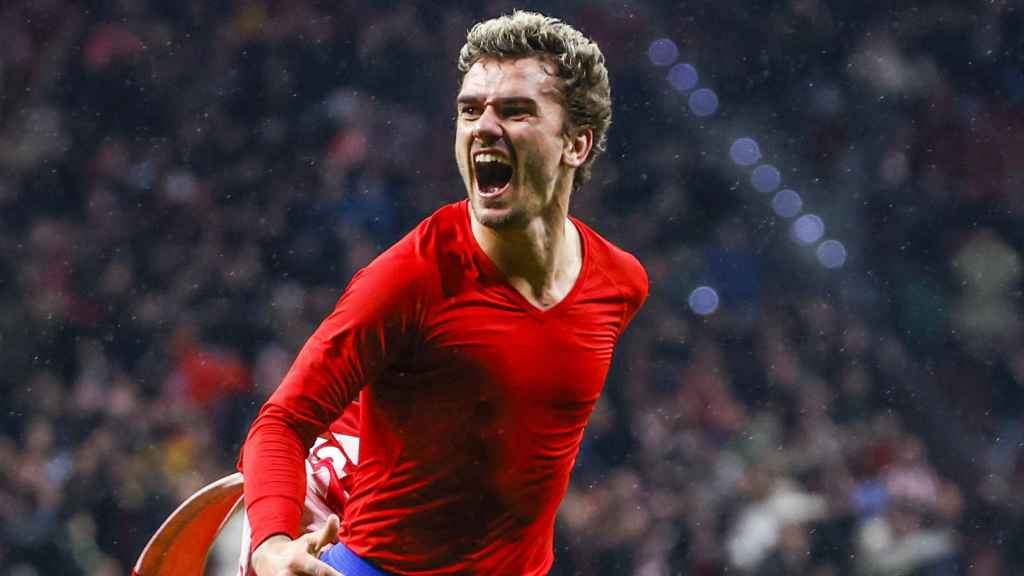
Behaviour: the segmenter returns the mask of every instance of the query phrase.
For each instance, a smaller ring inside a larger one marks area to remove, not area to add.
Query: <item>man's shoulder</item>
[[[384,276],[412,284],[419,284],[438,277],[444,268],[443,263],[450,258],[450,253],[460,250],[458,218],[462,203],[454,203],[443,206],[424,219],[402,238],[378,256],[359,273],[365,275]]]
[[[623,331],[647,299],[649,288],[649,279],[645,269],[638,259],[632,254],[614,244],[580,221],[573,219],[578,228],[586,238],[586,245],[590,252],[590,266],[596,269],[597,274],[613,285],[615,289],[622,299],[623,313],[619,331]]]
[[[648,289],[648,276],[646,270],[637,257],[605,238],[580,220],[573,219],[579,229],[587,238],[587,246],[590,250],[594,265],[598,267],[603,274],[632,296],[641,299],[646,296]]]

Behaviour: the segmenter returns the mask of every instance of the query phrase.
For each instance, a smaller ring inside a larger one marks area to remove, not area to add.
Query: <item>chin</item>
[[[471,209],[476,220],[482,225],[497,230],[510,229],[522,227],[525,223],[525,218],[523,212],[510,207],[498,208],[490,208],[481,206],[481,199],[475,199],[471,203]]]

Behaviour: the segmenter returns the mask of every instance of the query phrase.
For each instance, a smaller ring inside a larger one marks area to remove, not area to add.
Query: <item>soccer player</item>
[[[517,12],[474,25],[459,56],[461,84],[457,100],[455,158],[469,199],[442,207],[353,277],[331,313],[315,331],[251,427],[242,456],[247,514],[253,531],[253,567],[258,574],[542,575],[552,567],[554,520],[588,419],[603,386],[616,342],[647,296],[647,275],[638,261],[568,214],[570,196],[586,182],[594,158],[602,151],[611,115],[608,76],[599,47],[568,24],[535,13]],[[359,461],[344,512],[343,539],[317,558],[339,531],[335,520],[316,533],[299,536],[305,484],[303,461],[310,445],[358,395],[361,402]]]

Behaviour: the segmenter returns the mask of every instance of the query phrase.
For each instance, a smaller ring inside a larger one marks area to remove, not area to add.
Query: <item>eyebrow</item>
[[[492,101],[500,105],[507,105],[522,104],[536,106],[538,102],[534,99],[529,97],[505,97],[501,98],[496,98]],[[470,103],[477,103],[487,99],[484,97],[479,95],[469,94],[461,95],[457,98],[457,104]]]

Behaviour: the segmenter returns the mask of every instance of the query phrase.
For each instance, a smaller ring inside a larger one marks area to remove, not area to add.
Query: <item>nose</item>
[[[488,143],[493,142],[499,139],[503,136],[503,128],[500,122],[500,119],[491,106],[486,106],[477,120],[472,133],[474,138],[483,143]]]

